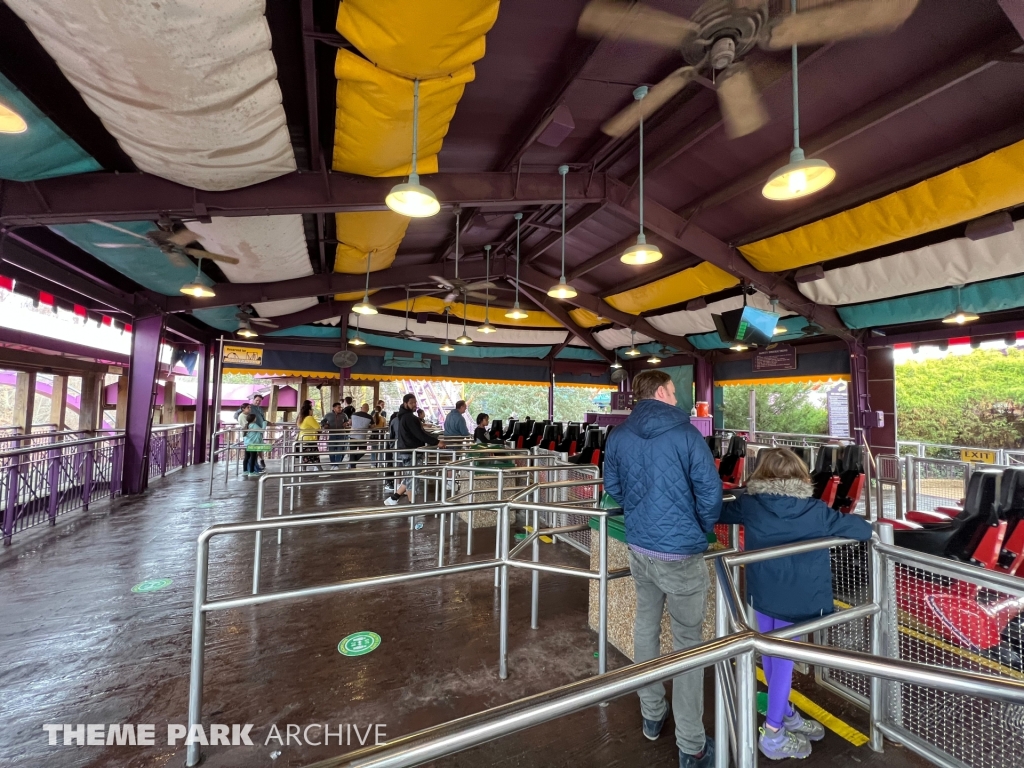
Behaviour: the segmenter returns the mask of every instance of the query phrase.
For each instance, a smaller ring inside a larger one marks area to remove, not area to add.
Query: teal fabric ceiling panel
[[[545,358],[551,351],[551,346],[511,347],[481,347],[473,345],[462,346],[458,344],[453,352],[447,353],[448,357],[477,358],[505,358],[509,357],[526,358]],[[439,353],[438,344],[406,340],[394,337],[381,336],[360,331],[360,336],[371,346],[384,349],[435,354]],[[355,329],[349,328],[348,339],[355,337]]]
[[[304,325],[275,331],[266,332],[261,335],[275,337],[295,337],[329,339],[341,339],[341,327],[333,326]]]
[[[838,307],[839,315],[850,328],[856,329],[940,319],[956,310],[957,292],[955,287],[874,302]],[[969,284],[963,287],[960,294],[962,308],[980,314],[1024,307],[1024,275]]]
[[[0,74],[0,101],[19,114],[27,123],[27,130],[19,134],[0,134],[0,179],[4,179],[23,182],[102,170],[101,166],[36,107],[23,92],[16,88],[7,78]]]
[[[576,347],[566,346],[556,357],[560,359],[589,360],[604,360],[604,358],[594,350],[587,347]]]

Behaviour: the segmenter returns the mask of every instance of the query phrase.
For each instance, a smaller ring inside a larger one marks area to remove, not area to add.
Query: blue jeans
[[[328,441],[329,459],[332,464],[341,464],[344,457],[344,451],[345,439],[340,437],[333,437]]]

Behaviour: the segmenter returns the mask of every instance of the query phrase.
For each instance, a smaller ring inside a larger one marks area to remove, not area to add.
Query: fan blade
[[[459,294],[453,291],[448,292],[442,301],[446,304],[449,304],[458,298]]]
[[[272,320],[249,316],[249,322],[265,326],[274,328],[279,327]]]
[[[93,245],[100,248],[109,249],[134,248],[143,248],[148,247],[141,243],[137,244],[105,243],[94,243]]]
[[[488,289],[497,287],[495,283],[491,282],[477,282],[479,283],[468,284],[464,286],[464,289],[468,291],[485,291]]]
[[[717,91],[721,110],[727,134],[731,140],[757,131],[768,122],[769,117],[762,103],[752,75],[748,67],[741,62],[732,65],[725,69],[717,86]]]
[[[631,4],[614,0],[592,0],[584,9],[579,19],[578,30],[581,35],[593,37],[611,37],[645,42],[654,45],[677,49],[685,42],[698,34],[700,27],[687,19],[640,4]]]
[[[162,251],[175,266],[185,268],[194,269],[195,265],[190,261],[181,253],[172,249],[167,250]]]
[[[182,250],[189,255],[195,258],[201,258],[231,264],[239,264],[239,258],[212,253],[201,249],[189,248],[183,248]]]
[[[148,242],[150,241],[147,237],[107,222],[96,220],[89,220],[90,222],[113,230],[139,239]]]
[[[620,137],[632,131],[639,124],[641,113],[646,118],[655,112],[693,80],[697,70],[693,67],[683,67],[676,70],[650,89],[646,97],[639,101],[635,101],[601,126],[601,130],[606,134],[613,137]]]
[[[788,14],[771,19],[761,42],[762,47],[771,50],[783,50],[795,45],[814,44],[862,36],[890,33],[905,22],[917,7],[919,0],[851,0],[843,4],[812,8],[802,13]]]
[[[476,298],[482,300],[494,301],[497,297],[493,295],[479,292],[467,291],[465,295],[471,297]]]
[[[161,231],[164,236],[164,241],[180,246],[186,246],[199,240],[197,234],[184,227],[174,232],[168,233]]]
[[[429,279],[434,282],[439,286],[443,286],[450,289],[454,287],[450,279],[441,276],[431,275],[430,274]]]

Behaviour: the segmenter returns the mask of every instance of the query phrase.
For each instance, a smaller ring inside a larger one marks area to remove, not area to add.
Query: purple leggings
[[[769,726],[775,729],[782,728],[784,717],[793,713],[789,700],[794,663],[790,660],[775,657],[763,656],[762,663],[768,686],[768,703],[766,721]],[[765,633],[793,625],[792,623],[769,617],[755,610],[759,631]]]

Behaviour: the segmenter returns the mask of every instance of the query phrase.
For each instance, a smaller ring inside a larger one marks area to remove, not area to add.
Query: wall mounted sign
[[[229,365],[262,366],[263,350],[261,347],[253,347],[225,344],[223,350],[223,363]]]
[[[758,349],[753,358],[753,372],[792,370],[797,368],[796,352],[792,346],[784,344],[776,344],[764,349]]]

